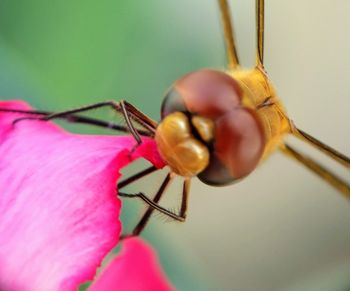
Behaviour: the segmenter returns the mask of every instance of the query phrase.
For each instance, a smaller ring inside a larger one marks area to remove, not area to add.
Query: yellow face
[[[167,163],[173,172],[184,177],[190,177],[196,175],[205,169],[208,165],[210,156],[209,151],[206,145],[200,141],[192,134],[190,121],[194,127],[199,129],[198,132],[202,132],[206,139],[207,138],[212,135],[213,124],[205,120],[200,120],[200,117],[193,117],[191,121],[183,112],[174,112],[163,119],[157,128],[155,138],[159,151],[162,157]]]

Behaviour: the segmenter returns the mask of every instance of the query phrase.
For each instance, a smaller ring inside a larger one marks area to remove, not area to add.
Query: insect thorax
[[[264,160],[281,142],[284,135],[290,131],[290,121],[283,106],[280,101],[266,73],[261,68],[257,68],[250,70],[236,70],[228,73],[239,82],[244,92],[242,103],[246,106],[256,110],[261,120],[264,130],[266,138],[266,144],[263,157]]]

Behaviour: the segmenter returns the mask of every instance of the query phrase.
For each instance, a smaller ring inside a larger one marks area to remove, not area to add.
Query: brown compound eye
[[[162,118],[169,114],[177,111],[194,113],[209,118],[215,118],[235,108],[240,106],[242,95],[242,91],[237,81],[225,73],[218,71],[206,69],[199,70],[186,75],[177,81],[171,89],[164,100],[162,106]]]
[[[227,113],[216,121],[215,142],[215,150],[218,157],[228,169],[233,177],[240,178],[245,176],[255,169],[262,155],[265,144],[265,139],[263,129],[259,120],[255,112],[249,109],[238,109]]]
[[[229,110],[231,110],[240,105],[242,95],[242,91],[237,81],[225,73],[218,71],[206,69],[196,71],[189,74],[178,80],[175,85],[176,89],[182,97],[186,106],[190,112],[199,114],[200,115],[206,117],[214,118]]]
[[[164,118],[172,113],[177,112],[184,112],[188,111],[183,100],[178,91],[177,91],[173,88],[171,88],[165,97],[162,103],[161,110],[161,118],[164,119]]]
[[[223,186],[231,184],[236,182],[240,180],[238,178],[234,178],[230,173],[228,169],[220,160],[216,155],[215,153],[211,153],[209,164],[206,169],[196,176],[204,183],[213,186]]]
[[[260,121],[253,110],[240,108],[229,112],[216,120],[215,129],[215,138],[214,147],[208,167],[201,173],[198,176],[203,182],[212,185],[226,185],[244,177],[254,170],[262,157],[265,145],[265,136]]]

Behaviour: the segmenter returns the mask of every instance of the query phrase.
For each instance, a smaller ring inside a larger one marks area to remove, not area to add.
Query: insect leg
[[[68,121],[68,122],[84,124],[88,125],[92,125],[103,128],[110,129],[126,133],[129,133],[129,130],[127,126],[126,126],[111,122],[107,122],[103,120],[92,118],[76,115],[69,115],[69,116],[62,117]],[[141,129],[137,129],[137,131],[140,135],[147,136],[152,136],[154,135],[150,131]]]
[[[323,153],[337,162],[350,169],[350,158],[341,153],[327,145],[318,140],[307,133],[295,127],[292,130],[292,134],[299,139],[311,145],[321,152]]]
[[[48,120],[62,117],[76,113],[78,113],[104,107],[110,107],[117,112],[122,113],[122,111],[120,103],[123,103],[124,103],[127,110],[131,116],[136,122],[140,122],[140,125],[143,126],[152,131],[157,127],[157,123],[145,115],[135,107],[129,103],[125,101],[118,102],[112,101],[105,101],[81,107],[69,110],[54,113],[50,113],[40,119],[44,120]],[[8,109],[8,110],[4,109],[0,109],[0,111],[22,112],[26,112],[30,113],[32,111],[25,111]],[[36,111],[40,114],[41,111]],[[38,117],[34,119],[39,119]],[[20,121],[21,119],[17,120]],[[25,119],[27,118],[22,118]]]
[[[122,197],[131,198],[139,198],[142,200],[155,210],[157,210],[162,213],[174,219],[179,221],[183,221],[184,219],[181,214],[186,210],[182,210],[183,207],[181,208],[180,215],[178,215],[170,211],[159,205],[146,196],[144,193],[140,192],[135,194],[131,194],[122,192],[119,191],[118,195]],[[140,179],[149,174],[153,173],[153,172],[158,170],[155,166],[151,166],[140,172],[118,183],[117,189],[121,189],[126,186]],[[188,189],[186,188],[187,193],[182,195],[186,196],[186,201],[187,199],[187,195]]]
[[[103,128],[110,129],[123,132],[130,132],[126,126],[121,125],[111,122],[107,122],[103,120],[72,114],[74,115],[67,115],[56,117],[58,118],[66,120],[67,122],[84,124],[91,125]],[[52,115],[54,113],[52,112],[32,110],[22,110],[14,109],[0,108],[0,112],[21,113],[35,116],[35,115],[43,117],[44,116]],[[141,135],[148,136],[154,136],[149,131],[138,129],[138,131]],[[33,119],[40,119],[38,116]]]
[[[188,200],[190,188],[191,180],[188,178],[186,178],[183,184],[182,200],[181,205],[179,216],[180,218],[181,216],[183,222],[184,220],[185,222],[186,216],[188,205]]]
[[[125,105],[125,101],[122,101],[119,103],[112,101],[106,101],[78,108],[50,114],[40,117],[25,117],[16,119],[12,122],[15,124],[20,121],[27,120],[40,120],[47,121],[56,118],[61,118],[70,116],[72,114],[79,113],[99,108],[104,107],[110,107],[114,110],[118,112],[123,114],[128,126],[128,128],[139,145],[141,143],[141,139],[137,131],[130,120],[130,117],[146,129],[150,131],[150,135],[154,133],[155,127],[153,128],[147,123],[143,121],[139,116],[144,115],[133,106],[132,105],[133,110],[132,112],[127,109]],[[138,113],[138,115],[135,114]]]
[[[325,181],[344,194],[348,198],[350,198],[350,184],[349,184],[334,174],[328,169],[324,167],[311,158],[299,152],[291,146],[287,144],[285,144],[280,147],[280,151],[289,157],[299,162],[320,177]]]
[[[142,178],[147,175],[152,173],[158,170],[155,166],[151,166],[140,172],[135,174],[128,178],[118,183],[117,189],[121,189],[134,182]]]
[[[170,217],[178,221],[184,221],[186,213],[189,188],[190,180],[186,179],[184,183],[183,190],[182,200],[180,214],[176,214],[170,211],[159,205],[146,196],[145,194],[141,192],[134,194],[132,194],[121,192],[118,193],[119,196],[129,198],[139,198],[149,205],[149,206]],[[147,175],[152,173],[158,170],[156,167],[152,166],[122,181],[118,184],[117,188],[120,189],[142,178]]]
[[[224,34],[225,45],[227,54],[228,62],[228,66],[230,70],[238,69],[239,65],[239,61],[237,53],[235,44],[234,31],[233,29],[231,17],[229,5],[227,0],[218,0],[218,1],[220,8],[221,17]]]
[[[129,113],[126,108],[124,101],[121,101],[120,104],[121,110],[127,125],[130,130],[130,131],[137,143],[137,146],[141,144],[142,142],[142,140],[140,136],[132,123],[132,122],[130,119]],[[132,153],[136,148],[134,147],[131,152]]]
[[[79,113],[99,108],[104,107],[111,107],[116,110],[120,112],[120,108],[119,104],[113,101],[104,101],[106,102],[101,102],[81,107],[73,109],[57,112],[52,113],[42,117],[25,117],[14,120],[14,124],[23,120],[31,119],[36,120],[41,120],[46,121],[57,118],[61,118],[75,113]]]
[[[146,196],[145,194],[141,192],[132,194],[128,193],[120,192],[117,194],[122,197],[131,198],[138,198],[142,200],[152,208],[152,210],[156,210],[169,217],[175,220],[182,222],[184,221],[184,218],[181,216],[172,212],[165,208],[159,205]],[[134,231],[133,234],[135,234]]]
[[[256,0],[256,66],[261,67],[263,67],[264,53],[264,0]]]
[[[149,130],[150,132],[155,133],[158,123],[150,118],[144,114],[134,106],[126,101],[122,99],[121,104],[122,102],[125,106],[125,107],[132,118],[134,120],[139,124],[143,126],[144,128]]]
[[[180,222],[184,222],[186,219],[186,215],[188,204],[188,197],[190,186],[190,179],[186,179],[183,184],[183,188],[181,205],[180,212],[177,214],[157,204],[159,200],[157,196],[161,190],[166,180],[163,183],[160,189],[155,197],[153,201],[147,197],[144,193],[141,192],[134,194],[123,193],[119,192],[120,197],[134,198],[138,198],[142,200],[150,206],[138,224],[133,231],[132,235],[139,235],[146,225],[153,211],[156,210],[169,217]],[[162,190],[163,194],[165,190]]]
[[[145,227],[149,220],[155,208],[149,207],[146,211],[141,219],[134,229],[132,233],[134,235],[139,235]],[[162,196],[165,192],[171,181],[172,181],[174,177],[170,172],[165,178],[163,182],[158,191],[153,199],[153,201],[156,205],[159,202]]]

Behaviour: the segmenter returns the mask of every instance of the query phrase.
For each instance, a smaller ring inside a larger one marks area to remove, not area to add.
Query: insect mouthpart
[[[204,142],[199,139],[208,140],[211,140],[213,136],[213,130],[214,126],[212,122],[204,118],[194,116],[190,119],[184,112],[175,112],[168,115],[161,121],[156,130],[155,139],[160,153],[162,157],[167,163],[173,172],[179,175],[186,177],[195,176],[204,170],[208,166],[210,157],[209,149]],[[196,134],[192,133],[194,129],[198,133]],[[198,135],[202,138],[198,139],[195,135]]]

